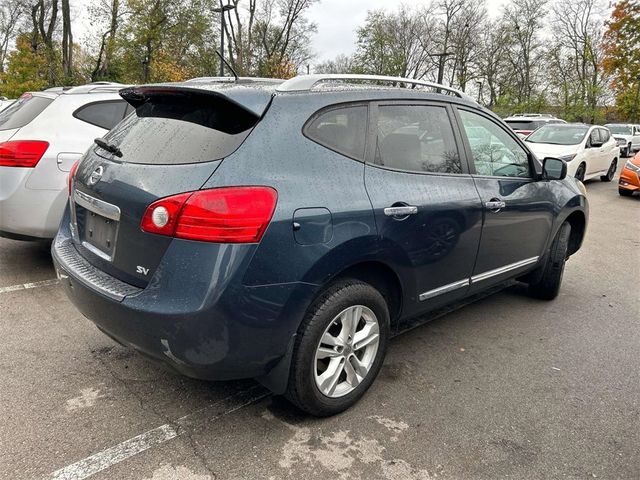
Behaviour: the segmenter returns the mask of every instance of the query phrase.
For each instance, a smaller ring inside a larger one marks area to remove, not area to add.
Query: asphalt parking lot
[[[342,415],[322,420],[305,417],[280,398],[274,398],[254,381],[207,383],[176,376],[110,340],[74,310],[57,284],[48,252],[42,245],[0,239],[0,479],[65,478],[184,480],[255,478],[421,479],[574,478],[640,479],[640,198],[619,198],[616,183],[587,182],[591,209],[589,228],[583,249],[568,262],[560,297],[551,303],[530,299],[516,285],[394,339],[376,384],[359,404]]]

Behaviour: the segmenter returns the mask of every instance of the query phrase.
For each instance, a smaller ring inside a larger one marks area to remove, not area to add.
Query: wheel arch
[[[586,217],[584,212],[580,210],[575,210],[563,220],[568,222],[571,226],[571,230],[567,255],[571,255],[577,252],[581,246],[583,241],[586,229]]]
[[[391,267],[381,261],[373,260],[367,260],[349,266],[334,275],[328,283],[331,284],[341,279],[350,278],[360,280],[371,285],[379,291],[385,299],[389,309],[392,331],[401,316],[403,301],[403,287],[399,277]]]

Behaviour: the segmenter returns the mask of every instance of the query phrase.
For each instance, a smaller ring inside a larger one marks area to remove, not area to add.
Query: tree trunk
[[[62,0],[63,33],[62,44],[62,65],[65,78],[70,79],[73,75],[73,38],[71,29],[70,10],[69,0]]]

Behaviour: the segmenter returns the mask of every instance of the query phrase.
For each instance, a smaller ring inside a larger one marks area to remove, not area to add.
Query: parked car
[[[621,172],[618,191],[621,196],[631,196],[635,192],[640,192],[640,152],[635,155],[634,159],[627,160]]]
[[[51,251],[64,290],[75,306],[109,336],[191,377],[220,380],[253,377],[313,415],[324,416],[338,413],[355,403],[372,384],[383,362],[389,338],[454,303],[465,301],[515,278],[528,282],[532,295],[549,300],[558,295],[565,261],[581,247],[589,213],[583,184],[566,177],[566,163],[554,158],[540,163],[505,123],[458,90],[417,80],[355,75],[304,75],[278,85],[240,80],[222,86],[219,81],[134,87],[120,93],[136,110],[89,150],[70,175],[70,201]],[[435,91],[362,84],[363,80],[413,85]]]
[[[16,239],[52,239],[55,235],[67,200],[66,181],[70,168],[82,155],[93,142],[94,138],[102,136],[133,109],[116,93],[124,85],[99,83],[71,88],[26,93],[0,114],[0,235]]]
[[[602,181],[611,181],[615,175],[619,154],[619,150],[607,127],[582,124],[571,124],[559,125],[546,125],[525,138],[526,143],[538,158],[543,158],[550,156],[560,158],[568,163],[568,174],[579,180],[584,181],[599,176]]]
[[[628,157],[633,155],[633,152],[640,151],[640,125],[626,124],[606,124],[605,127],[607,127],[613,135],[621,151],[621,157]]]
[[[516,114],[510,117],[503,119],[516,133],[520,138],[524,138],[542,126],[549,124],[565,124],[566,122],[549,114],[535,114],[526,113],[522,114]]]

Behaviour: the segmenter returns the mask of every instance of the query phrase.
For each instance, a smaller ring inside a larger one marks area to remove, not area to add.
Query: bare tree
[[[554,47],[551,59],[555,68],[550,71],[551,75],[561,87],[561,93],[566,109],[572,104],[581,111],[567,112],[583,121],[594,122],[597,105],[606,84],[602,69],[603,50],[602,45],[603,21],[602,8],[598,0],[577,0],[572,2],[556,2],[552,8],[553,41]]]
[[[273,67],[287,62],[297,67],[307,62],[312,54],[309,49],[310,35],[317,28],[305,16],[306,11],[318,0],[283,0],[269,1],[249,0],[247,5],[240,0],[230,0],[235,9],[226,11],[225,35],[230,46],[229,58],[235,70],[241,75],[252,74],[269,75]]]
[[[106,21],[106,28],[100,33],[100,43],[95,62],[95,66],[91,74],[92,81],[111,77],[111,64],[115,53],[116,43],[116,37],[121,19],[125,13],[121,7],[121,0],[102,0],[101,2],[90,7],[90,15],[95,18],[100,22]]]
[[[15,39],[21,25],[22,21],[27,15],[27,5],[25,0],[4,0],[0,6],[0,73],[3,73],[9,47]]]
[[[479,40],[486,27],[486,9],[484,4],[484,0],[473,0],[465,2],[457,13],[452,19],[451,46],[451,51],[453,54],[453,63],[450,74],[450,84],[458,86],[462,91],[466,91],[467,83],[475,77],[475,73],[472,71],[474,64],[473,60],[478,55],[480,46]]]
[[[508,57],[510,61],[513,75],[517,80],[513,85],[517,102],[526,104],[532,102],[535,86],[540,84],[540,74],[544,64],[542,60],[544,53],[542,35],[546,10],[547,0],[520,0],[519,2],[510,4],[504,9],[503,20],[508,30],[507,42],[511,46],[508,50]]]
[[[496,105],[501,95],[504,93],[506,80],[512,77],[508,73],[510,70],[506,54],[508,46],[506,38],[507,34],[505,26],[500,20],[494,20],[486,23],[482,29],[479,37],[480,43],[480,47],[474,61],[482,84],[481,90],[488,90],[488,97],[487,106],[492,107]]]

